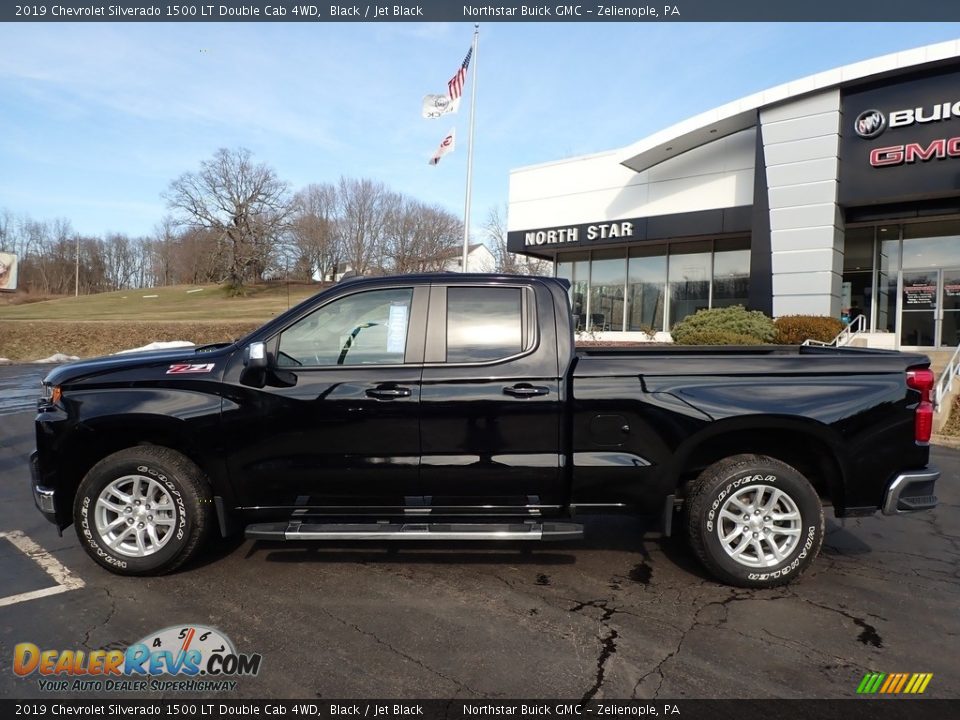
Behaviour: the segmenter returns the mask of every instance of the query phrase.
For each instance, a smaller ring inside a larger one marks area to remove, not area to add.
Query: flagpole
[[[469,247],[470,222],[472,187],[473,141],[475,120],[476,98],[478,75],[478,47],[479,25],[477,22],[473,39],[472,57],[473,71],[471,94],[470,124],[468,141],[467,162],[467,173],[464,212],[464,232],[461,271],[466,273]]]

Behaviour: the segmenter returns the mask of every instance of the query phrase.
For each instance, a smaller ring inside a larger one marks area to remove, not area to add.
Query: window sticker
[[[405,346],[407,330],[408,312],[408,306],[405,304],[397,304],[395,303],[390,305],[387,326],[387,353],[403,354],[405,351]]]

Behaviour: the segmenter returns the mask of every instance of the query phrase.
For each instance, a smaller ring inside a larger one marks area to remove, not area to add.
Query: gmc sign
[[[950,127],[960,123],[960,100],[956,100],[960,83],[960,62],[949,66],[849,89],[842,91],[842,122],[841,126],[839,203],[844,206],[860,206],[956,196],[960,195],[960,163],[947,162],[960,156],[960,127]]]
[[[914,143],[871,149],[869,158],[870,166],[877,167],[895,166],[899,165],[960,156],[960,136],[947,139],[943,138],[933,140],[928,144]]]

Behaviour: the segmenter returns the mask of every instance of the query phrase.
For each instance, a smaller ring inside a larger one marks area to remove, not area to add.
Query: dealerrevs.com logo
[[[884,115],[881,111],[875,109],[871,109],[860,113],[857,117],[854,123],[854,129],[857,135],[862,138],[869,139],[879,136],[883,132],[886,127],[886,119]]]
[[[41,649],[34,643],[19,643],[14,648],[13,672],[20,677],[37,676],[38,689],[45,692],[164,691],[231,691],[237,688],[237,676],[255,676],[259,673],[262,655],[238,653],[227,636],[215,629],[198,625],[169,627],[148,635],[125,649],[79,650]]]

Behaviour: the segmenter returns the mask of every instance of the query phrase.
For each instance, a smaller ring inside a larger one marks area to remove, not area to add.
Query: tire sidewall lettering
[[[123,470],[114,470],[106,479],[96,485],[96,490],[83,496],[79,506],[79,533],[93,554],[105,563],[123,570],[133,567],[128,560],[111,552],[104,547],[91,517],[92,507],[96,502],[96,497],[105,485],[123,474]],[[137,464],[136,472],[155,479],[162,484],[173,497],[177,516],[177,525],[173,544],[169,543],[156,554],[159,555],[169,552],[178,553],[176,546],[183,542],[189,531],[187,520],[188,514],[183,494],[177,484],[166,474],[148,465]],[[146,558],[131,558],[135,562]],[[155,555],[147,556],[153,561]]]
[[[775,483],[777,480],[777,476],[772,474],[766,475],[752,473],[741,477],[732,481],[722,488],[714,500],[709,509],[706,518],[706,531],[711,534],[714,530],[716,513],[727,496],[733,491],[738,489],[745,484],[750,482],[767,483]]]
[[[815,542],[817,529],[816,525],[808,526],[807,538],[800,551],[792,561],[786,566],[770,572],[762,573],[749,573],[747,577],[751,580],[758,581],[762,581],[780,578],[789,574],[797,569],[801,563],[808,555]]]

